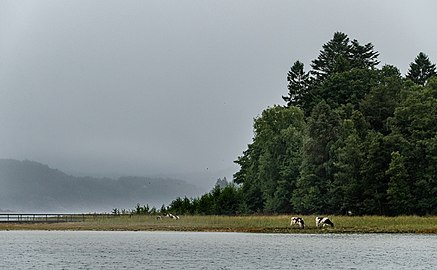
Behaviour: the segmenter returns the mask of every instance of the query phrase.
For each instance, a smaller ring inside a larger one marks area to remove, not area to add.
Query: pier
[[[0,223],[49,223],[72,222],[81,222],[85,221],[86,214],[52,214],[54,213],[46,214],[37,214],[31,213],[33,214],[11,213],[5,214],[0,214]]]

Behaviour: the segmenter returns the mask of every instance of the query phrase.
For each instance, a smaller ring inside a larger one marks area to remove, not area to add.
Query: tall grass
[[[154,215],[121,215],[119,216],[97,216],[99,217],[88,216],[84,222],[78,222],[47,224],[0,224],[0,230],[18,229],[39,230],[151,230],[194,231],[222,231],[245,232],[288,233],[437,233],[437,216],[422,217],[416,216],[401,216],[395,217],[373,216],[330,216],[336,227],[317,228],[315,224],[315,215],[300,216],[305,220],[305,229],[299,229],[298,226],[290,226],[290,215],[264,216],[183,216],[178,220],[163,217],[160,221]]]

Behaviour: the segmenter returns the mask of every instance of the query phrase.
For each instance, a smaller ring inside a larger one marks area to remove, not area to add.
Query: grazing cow
[[[296,224],[302,229],[304,229],[305,223],[304,225],[304,220],[302,218],[298,217],[292,217],[291,219],[290,226],[291,226],[295,224]]]
[[[321,224],[322,227],[329,226],[334,227],[334,223],[332,221],[331,222],[329,218],[325,217],[316,217],[316,225],[318,228]]]
[[[172,219],[177,219],[175,220],[179,219],[179,216],[175,215],[171,214],[173,213],[169,213],[164,216],[168,217]]]

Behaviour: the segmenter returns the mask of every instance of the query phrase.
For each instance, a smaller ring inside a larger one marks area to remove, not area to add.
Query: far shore
[[[91,215],[86,217],[84,221],[51,223],[40,222],[36,223],[0,223],[0,231],[15,230],[54,230],[77,231],[175,231],[198,232],[230,232],[253,233],[306,233],[310,234],[321,233],[412,233],[437,234],[437,216],[400,216],[396,217],[374,216],[329,216],[334,223],[335,227],[316,227],[315,216],[301,216],[305,221],[305,228],[301,229],[296,225],[290,225],[290,215],[264,216],[255,215],[251,216],[182,216],[177,220],[166,217],[158,218],[154,215],[128,215],[95,217]]]

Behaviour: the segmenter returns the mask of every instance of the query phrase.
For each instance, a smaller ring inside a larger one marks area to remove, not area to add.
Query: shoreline
[[[315,216],[303,216],[306,223],[305,229],[301,229],[295,226],[290,226],[290,215],[272,216],[181,216],[180,220],[175,220],[167,218],[160,220],[156,219],[156,216],[142,215],[124,216],[94,217],[87,217],[84,221],[76,222],[42,223],[44,222],[32,223],[0,223],[0,231],[23,230],[66,231],[170,231],[193,232],[223,232],[252,233],[319,234],[328,234],[333,233],[337,234],[378,233],[400,233],[437,234],[437,216],[420,217],[416,216],[386,217],[382,216],[330,216],[331,220],[335,223],[335,227],[316,228],[314,221]]]

